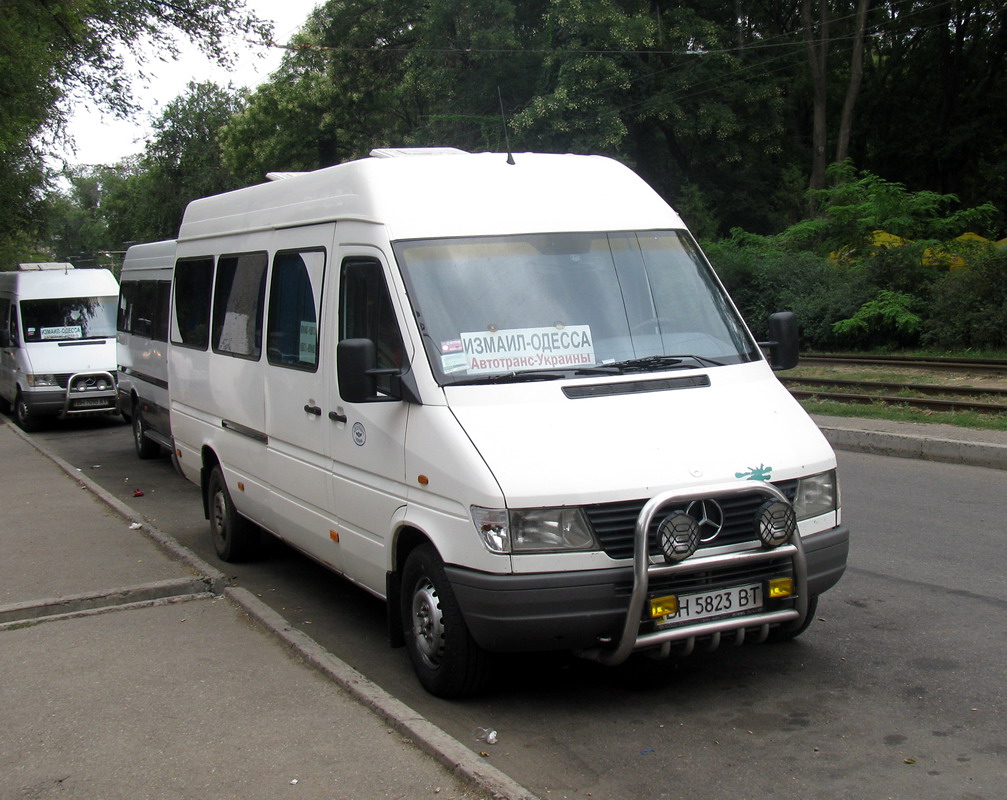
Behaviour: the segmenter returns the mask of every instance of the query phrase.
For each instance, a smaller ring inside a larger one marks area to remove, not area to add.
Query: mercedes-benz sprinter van
[[[612,159],[591,156],[418,150],[374,150],[372,157],[191,202],[177,238],[169,351],[169,391],[176,455],[183,474],[201,486],[214,545],[223,560],[248,558],[264,528],[387,602],[392,642],[406,644],[420,682],[435,695],[459,696],[480,688],[496,652],[566,650],[610,665],[639,651],[665,656],[701,646],[792,638],[813,620],[818,596],[836,583],[847,564],[848,532],[842,524],[835,454],[817,427],[772,372],[797,363],[794,315],[774,315],[769,342],[757,343],[681,219],[642,179]]]
[[[112,273],[105,269],[76,269],[69,263],[20,264],[18,271],[0,272],[0,406],[12,411],[15,422],[26,431],[36,430],[46,417],[67,417],[86,414],[119,414],[115,380],[115,320],[118,285]]]
[[[119,400],[123,413],[131,422],[135,449],[138,457],[144,459],[157,457],[165,450],[172,451],[170,420],[168,409],[168,377],[167,354],[171,283],[175,251],[175,240],[132,245],[126,252],[121,273],[117,322],[117,377]]]

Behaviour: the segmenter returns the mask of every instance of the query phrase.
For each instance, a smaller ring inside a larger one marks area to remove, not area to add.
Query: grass
[[[865,418],[931,424],[944,424],[982,430],[1007,431],[1007,414],[984,414],[976,412],[958,412],[930,411],[886,404],[880,402],[869,404],[851,404],[828,400],[818,400],[813,398],[799,401],[809,414],[829,416]]]

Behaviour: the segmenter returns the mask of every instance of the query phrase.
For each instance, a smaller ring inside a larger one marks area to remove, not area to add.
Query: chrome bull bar
[[[102,370],[89,370],[72,374],[67,382],[62,413],[64,417],[81,414],[119,412],[119,401],[116,381],[111,372]],[[95,382],[100,379],[107,381],[109,387],[105,389],[90,389],[86,391],[74,391],[75,384],[82,380],[90,382]],[[84,406],[77,408],[71,407],[75,401],[86,400],[91,398],[114,401],[107,405]]]
[[[712,499],[759,492],[770,498],[790,504],[785,495],[774,485],[758,482],[746,482],[715,485],[693,489],[675,489],[658,494],[646,503],[637,518],[634,535],[634,581],[623,629],[614,649],[598,648],[580,652],[579,656],[613,666],[624,662],[634,650],[669,645],[674,642],[683,642],[690,652],[697,637],[711,636],[716,644],[724,633],[734,633],[739,644],[744,638],[746,629],[761,627],[760,638],[765,640],[770,626],[791,622],[798,625],[808,612],[807,563],[799,533],[795,531],[789,543],[771,549],[765,548],[705,556],[692,556],[676,564],[651,563],[647,534],[656,515],[667,507],[704,499]],[[796,607],[685,625],[641,634],[642,612],[652,578],[707,570],[777,559],[787,555],[792,561],[796,595]]]

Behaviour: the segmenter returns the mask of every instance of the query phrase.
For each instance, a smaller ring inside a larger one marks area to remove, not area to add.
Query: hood
[[[41,374],[59,374],[95,371],[106,371],[115,374],[117,365],[116,354],[116,339],[112,337],[108,338],[58,342],[30,342],[24,349],[30,363],[30,371]]]
[[[765,362],[712,369],[595,379],[448,388],[446,392],[452,411],[494,474],[510,507],[568,505],[644,498],[666,489],[745,480],[779,481],[815,473],[835,467],[834,452],[812,420],[775,377]],[[598,386],[573,399],[563,391]],[[658,388],[666,383],[679,388]]]

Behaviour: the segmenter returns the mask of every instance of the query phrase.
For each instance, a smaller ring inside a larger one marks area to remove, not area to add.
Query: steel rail
[[[1007,413],[1007,404],[986,403],[974,401],[911,397],[892,395],[858,394],[851,393],[790,389],[790,393],[797,399],[826,399],[857,404],[871,404],[880,402],[892,405],[902,405],[921,409],[943,411],[976,411],[988,413]]]
[[[958,359],[917,356],[836,354],[801,354],[800,361],[801,365],[816,364],[835,364],[892,366],[913,367],[926,369],[971,372],[986,372],[998,374],[1007,374],[1007,360],[993,359]]]
[[[871,390],[891,393],[905,391],[927,396],[944,395],[951,398],[974,399],[980,397],[1007,398],[1007,388],[995,387],[986,388],[980,387],[946,386],[931,384],[918,384],[894,382],[863,381],[842,379],[822,378],[780,377],[781,382],[788,386],[832,387],[859,390]]]

